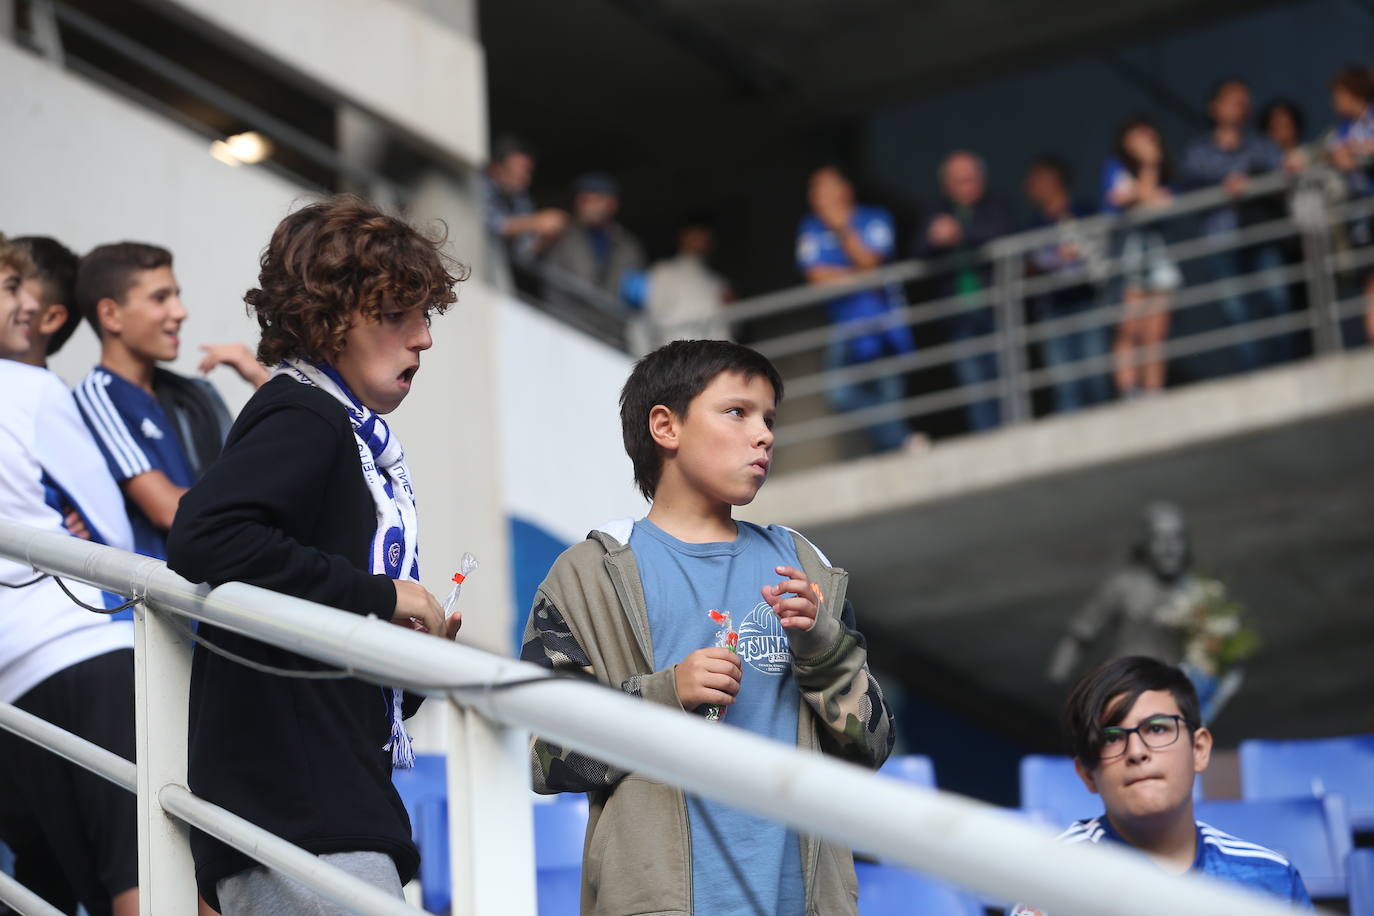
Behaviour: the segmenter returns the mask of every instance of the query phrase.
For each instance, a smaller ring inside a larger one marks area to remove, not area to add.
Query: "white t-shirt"
[[[61,489],[107,544],[127,550],[132,547],[132,536],[121,496],[68,391],[53,372],[7,360],[0,360],[0,495],[0,519],[65,534],[62,515],[47,503],[44,477]],[[108,616],[83,610],[71,602],[51,578],[22,589],[0,588],[0,701],[12,702],[52,674],[92,657],[132,645],[134,628],[131,621],[112,621]],[[29,566],[0,557],[0,582],[18,584],[36,577]],[[102,604],[100,591],[80,583],[64,580],[81,600],[96,607]]]

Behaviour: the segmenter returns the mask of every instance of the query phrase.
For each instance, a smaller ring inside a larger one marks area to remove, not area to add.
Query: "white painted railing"
[[[1269,899],[1201,878],[1166,876],[1140,856],[1116,849],[1059,845],[1051,834],[1010,813],[952,794],[911,787],[848,764],[677,713],[587,681],[556,678],[537,666],[405,631],[389,624],[234,582],[212,589],[191,584],[152,559],[7,522],[0,522],[0,557],[140,600],[136,616],[140,894],[142,914],[189,913],[195,893],[186,833],[191,824],[363,914],[396,914],[417,912],[228,812],[195,797],[184,787],[189,654],[177,616],[204,621],[346,669],[363,680],[418,690],[446,704],[454,913],[532,915],[535,911],[527,736],[532,732],[622,767],[787,824],[798,830],[870,851],[885,861],[918,868],[995,899],[1032,901],[1058,916],[1151,916],[1161,912],[1189,916],[1234,912],[1275,916],[1291,911]],[[0,724],[131,789],[132,765],[1,703]],[[1,880],[0,898],[28,913],[50,913]]]

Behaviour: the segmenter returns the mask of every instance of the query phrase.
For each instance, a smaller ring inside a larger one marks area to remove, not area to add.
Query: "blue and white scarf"
[[[355,436],[364,477],[375,506],[377,525],[370,544],[370,572],[384,574],[393,579],[419,581],[416,508],[414,494],[402,446],[381,417],[359,401],[333,367],[289,358],[276,368],[271,376],[284,375],[328,393],[345,407]],[[383,749],[392,751],[393,768],[414,767],[414,750],[402,720],[402,691],[398,688],[382,688],[391,727],[390,739]]]

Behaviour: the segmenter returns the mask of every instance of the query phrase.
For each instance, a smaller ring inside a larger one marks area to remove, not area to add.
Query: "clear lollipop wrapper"
[[[466,579],[478,565],[478,561],[471,552],[465,552],[460,560],[459,571],[452,576],[453,587],[442,605],[446,619],[451,613],[461,592],[462,586]]]
[[[714,609],[707,612],[710,619],[719,625],[716,635],[715,646],[726,648],[738,655],[738,633],[735,629],[729,612],[722,612]],[[709,722],[724,718],[725,708],[717,703],[707,706],[705,717]]]

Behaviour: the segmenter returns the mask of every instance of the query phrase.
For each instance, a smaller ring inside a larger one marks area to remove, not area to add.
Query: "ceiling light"
[[[257,164],[269,157],[273,149],[270,141],[257,132],[250,131],[233,135],[221,140],[214,141],[211,145],[210,152],[213,157],[226,165],[235,166],[242,164]]]

